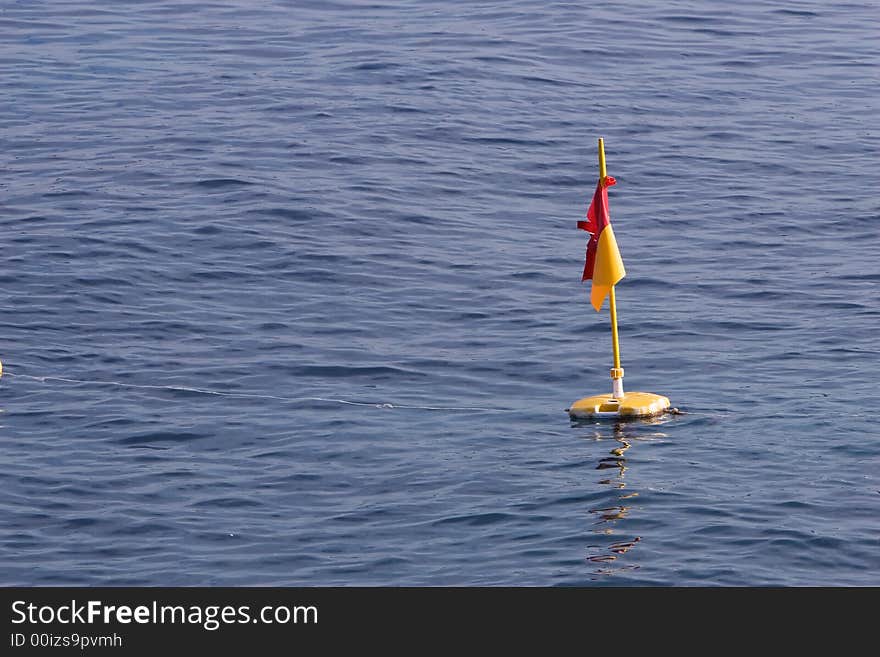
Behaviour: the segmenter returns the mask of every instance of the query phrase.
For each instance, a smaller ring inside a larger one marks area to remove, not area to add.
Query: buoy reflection
[[[614,504],[607,504],[588,510],[594,520],[592,530],[597,537],[601,537],[597,544],[589,545],[586,560],[593,564],[597,564],[598,568],[592,572],[596,575],[611,575],[619,571],[635,569],[639,567],[629,556],[624,564],[621,559],[641,541],[641,536],[622,535],[626,520],[632,508],[632,500],[638,496],[638,492],[627,489],[625,475],[628,467],[626,453],[632,446],[636,435],[633,428],[624,423],[616,423],[612,425],[596,425],[596,431],[591,437],[596,441],[611,440],[613,448],[597,461],[596,470],[605,471],[614,476],[603,476],[597,482],[612,489]]]

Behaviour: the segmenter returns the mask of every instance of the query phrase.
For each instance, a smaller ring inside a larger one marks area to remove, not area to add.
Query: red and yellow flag
[[[614,285],[623,278],[626,274],[610,221],[607,187],[616,184],[616,180],[610,175],[600,179],[587,213],[587,220],[578,222],[576,227],[588,231],[591,235],[586,252],[586,260],[582,281],[592,280],[591,303],[597,313]]]

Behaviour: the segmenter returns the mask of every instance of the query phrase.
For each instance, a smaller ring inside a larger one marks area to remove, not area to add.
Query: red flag
[[[587,246],[585,267],[581,281],[592,280],[591,302],[596,310],[600,309],[612,286],[626,275],[610,222],[607,187],[616,184],[616,179],[606,175],[604,179],[600,179],[587,213],[587,220],[578,222],[577,227],[589,232],[591,236]]]

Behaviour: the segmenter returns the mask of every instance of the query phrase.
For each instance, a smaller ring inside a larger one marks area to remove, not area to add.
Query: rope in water
[[[438,411],[487,412],[514,412],[514,409],[459,406],[428,406],[382,402],[363,402],[336,398],[314,397],[289,397],[265,394],[232,392],[175,385],[158,385],[136,384],[113,381],[91,380],[82,380],[52,375],[38,376],[12,372],[5,368],[2,375],[44,383],[53,381],[78,385],[111,386],[133,389],[171,391],[235,398],[260,399],[280,401],[291,403],[320,402],[387,409],[396,409]]]

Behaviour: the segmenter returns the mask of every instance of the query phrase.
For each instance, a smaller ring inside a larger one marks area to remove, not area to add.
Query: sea
[[[0,584],[5,586],[860,587],[880,585],[880,330],[880,7],[875,1],[626,0],[610,3],[439,0],[1,1],[0,18]],[[578,398],[611,391],[612,346],[608,304],[596,313],[581,277],[588,234],[577,229],[597,183],[599,137],[606,143],[611,219],[627,274],[615,288],[625,389],[666,395],[678,413],[637,421],[571,420],[565,410]]]

